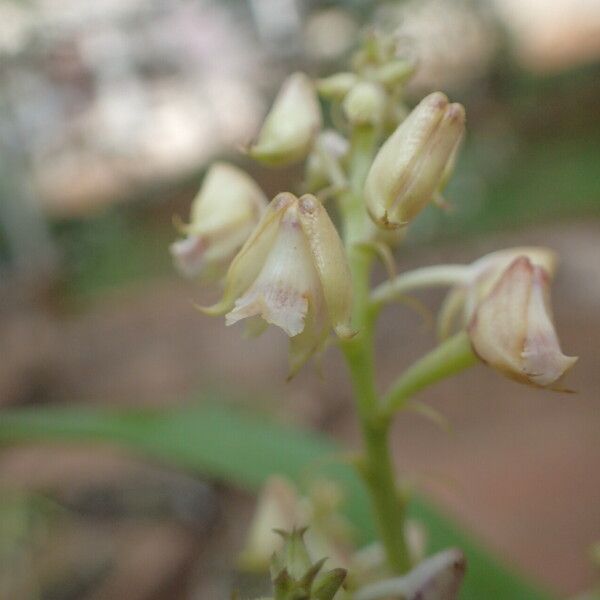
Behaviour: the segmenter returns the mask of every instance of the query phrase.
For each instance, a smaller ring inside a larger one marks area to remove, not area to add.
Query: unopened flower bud
[[[385,91],[381,85],[374,82],[364,80],[355,84],[345,97],[343,103],[343,108],[345,116],[352,125],[379,125],[383,120],[386,113],[386,95]]]
[[[415,71],[416,64],[413,60],[403,59],[396,59],[385,63],[377,68],[376,68],[373,75],[376,80],[387,87],[391,88],[404,84],[411,78]]]
[[[273,476],[266,483],[259,497],[255,514],[251,524],[246,544],[240,558],[242,568],[253,571],[260,571],[267,570],[273,554],[283,546],[283,539],[273,530],[291,530],[301,524],[302,517],[298,496],[296,490],[290,482],[280,477]]]
[[[290,531],[277,531],[283,540],[283,547],[273,555],[270,568],[276,598],[294,600],[333,600],[344,581],[347,573],[344,568],[335,568],[329,571],[321,572],[327,559],[326,555],[313,563],[304,539],[306,529],[299,529],[295,528]]]
[[[335,130],[328,129],[319,133],[317,140],[306,162],[305,171],[305,189],[310,192],[315,192],[331,184],[335,185],[336,181],[332,181],[331,174],[331,165],[327,165],[327,161],[334,161],[334,165],[338,165],[348,152],[349,148],[349,141]]]
[[[352,304],[352,285],[350,272],[342,242],[324,207],[314,196],[304,195],[299,199],[289,193],[282,193],[275,197],[255,230],[233,261],[227,274],[223,298],[217,305],[203,310],[210,314],[226,314],[226,323],[230,325],[248,317],[260,316],[266,321],[283,329],[291,339],[290,363],[292,375],[324,343],[332,327],[341,338],[352,335],[350,324]]]
[[[292,580],[305,580],[308,584],[309,590],[320,568],[312,568],[315,566],[312,561],[305,543],[304,538],[307,528],[298,528],[294,527],[290,531],[280,530],[276,532],[283,540],[282,548],[276,552],[271,561],[271,573],[274,580],[284,569]]]
[[[325,78],[318,80],[316,84],[318,93],[323,97],[327,99],[341,101],[359,81],[359,77],[355,73],[349,72],[341,72]]]
[[[232,165],[220,162],[214,164],[206,175],[200,190],[192,203],[191,212],[191,222],[182,228],[187,237],[172,244],[170,250],[177,268],[182,274],[188,277],[216,278],[224,274],[230,262],[253,230],[267,206],[267,199],[255,181],[243,171]]]
[[[308,155],[315,137],[320,129],[322,124],[321,112],[313,82],[303,73],[295,73],[285,81],[264,123],[256,141],[248,150],[248,154],[260,162],[270,166],[285,166],[304,159]]]
[[[565,356],[562,352],[552,319],[549,294],[550,275],[543,267],[536,265],[526,256],[521,256],[512,262],[477,306],[468,327],[473,348],[481,360],[511,378],[524,383],[558,390],[561,378],[576,362],[578,358]]]
[[[346,579],[347,571],[342,568],[335,568],[318,576],[311,591],[312,595],[311,598],[315,600],[333,600]]]
[[[408,224],[431,200],[447,175],[445,170],[464,132],[465,115],[463,106],[456,103],[450,104],[444,94],[437,92],[426,97],[399,126],[383,145],[377,154],[366,179],[364,192],[368,210],[375,223],[384,228],[396,228]]]

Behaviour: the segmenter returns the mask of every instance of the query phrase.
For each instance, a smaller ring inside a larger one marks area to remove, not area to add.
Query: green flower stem
[[[369,491],[380,536],[390,568],[397,573],[404,573],[410,569],[410,560],[404,534],[404,506],[395,484],[394,471],[389,450],[389,420],[379,419],[379,399],[375,386],[373,343],[373,330],[375,313],[370,306],[370,278],[372,262],[372,255],[358,245],[364,238],[365,227],[369,226],[362,196],[362,187],[371,162],[376,143],[376,133],[372,128],[356,128],[353,135],[350,162],[350,189],[340,197],[340,207],[344,221],[344,233],[353,279],[354,325],[358,332],[353,338],[342,343],[343,352],[350,371],[364,443],[364,456],[359,463],[359,469]]]
[[[389,391],[384,398],[381,409],[384,417],[391,418],[394,412],[404,407],[406,401],[416,393],[434,383],[451,376],[477,363],[478,359],[473,350],[467,333],[463,331],[443,342],[407,369],[392,385]]]
[[[404,294],[413,290],[437,286],[451,286],[465,282],[468,272],[468,266],[457,264],[448,264],[446,265],[438,265],[421,268],[405,272],[392,279],[386,281],[375,288],[371,294],[371,299],[372,303],[378,306],[388,303],[397,299]]]
[[[465,274],[465,266],[451,265],[421,269],[405,274],[378,288],[371,295],[370,280],[373,257],[364,248],[363,242],[370,226],[362,195],[363,185],[376,148],[377,132],[371,127],[358,127],[353,132],[349,165],[349,186],[339,197],[339,205],[344,224],[344,234],[353,280],[353,324],[357,331],[355,336],[341,344],[350,372],[364,444],[364,455],[357,465],[369,491],[376,521],[389,566],[394,573],[402,574],[411,569],[411,561],[405,537],[405,504],[397,489],[389,446],[389,432],[393,414],[415,393],[429,385],[464,369],[477,361],[466,333],[460,333],[443,343],[412,366],[394,383],[389,392],[382,400],[376,392],[373,341],[374,324],[380,305],[411,289],[432,285],[451,285],[461,281]]]
[[[373,347],[373,314],[368,305],[368,285],[372,257],[355,247],[351,252],[350,261],[359,303],[355,305],[356,324],[359,330],[355,337],[344,342],[342,348],[350,371],[364,443],[364,456],[358,464],[359,472],[363,477],[369,491],[381,541],[384,547],[390,568],[397,573],[403,573],[409,570],[411,566],[404,533],[405,509],[395,483],[394,471],[389,450],[389,420],[379,418],[379,399],[376,392],[375,385]],[[363,290],[363,283],[367,281],[367,295]]]
[[[364,183],[371,164],[377,141],[377,132],[373,127],[367,126],[355,127],[352,135],[348,171],[349,169],[349,189],[340,196],[340,209],[344,223],[344,237],[347,248],[351,249],[353,245],[364,241],[366,236],[366,229],[369,225],[368,217],[362,195]]]

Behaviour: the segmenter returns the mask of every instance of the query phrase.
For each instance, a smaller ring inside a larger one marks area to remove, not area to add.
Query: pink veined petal
[[[191,234],[186,238],[177,241],[170,245],[170,252],[173,257],[175,265],[179,272],[186,277],[193,277],[200,274],[205,264],[205,254],[207,246],[206,241],[203,236]]]
[[[321,295],[321,285],[306,238],[299,224],[296,207],[290,207],[281,222],[279,231],[263,267],[255,281],[243,295],[236,301],[233,309],[226,316],[226,324],[230,325],[242,319],[259,315],[268,322],[281,328],[291,337],[298,335],[303,331],[308,307],[308,299]]]

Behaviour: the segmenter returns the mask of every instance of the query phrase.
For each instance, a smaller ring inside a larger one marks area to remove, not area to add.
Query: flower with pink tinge
[[[564,375],[577,361],[577,357],[568,357],[562,353],[552,318],[549,290],[550,275],[544,267],[533,263],[526,255],[514,259],[494,283],[492,288],[477,305],[468,325],[468,331],[474,351],[482,361],[514,380],[540,387],[562,390],[561,381]]]
[[[173,243],[170,249],[175,264],[180,273],[189,278],[198,277],[205,280],[217,279],[223,276],[236,253],[247,239],[258,222],[267,205],[267,199],[260,188],[250,176],[235,166],[219,161],[210,168],[196,197],[193,201],[191,211],[191,222],[181,228],[186,237]]]
[[[438,318],[438,332],[441,339],[446,339],[454,330],[466,327],[470,321],[479,303],[491,290],[514,260],[522,256],[527,257],[533,265],[541,267],[548,275],[551,280],[556,272],[557,260],[555,252],[549,248],[530,246],[523,246],[499,250],[485,255],[464,268],[460,280],[451,288],[442,305]]]
[[[290,338],[290,362],[291,374],[295,373],[311,355],[323,346],[332,328],[341,337],[349,337],[352,333],[350,323],[352,304],[352,285],[350,272],[342,242],[324,207],[314,196],[304,195],[299,199],[289,193],[281,193],[273,199],[257,227],[233,261],[227,273],[223,298],[218,304],[202,310],[210,314],[225,314],[227,326],[244,319],[262,318],[266,323],[280,327]]]

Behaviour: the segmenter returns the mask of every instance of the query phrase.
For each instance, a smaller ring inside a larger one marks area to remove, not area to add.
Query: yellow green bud
[[[445,170],[464,132],[465,115],[463,106],[456,103],[450,104],[444,94],[436,92],[422,100],[381,147],[374,160],[366,179],[364,193],[368,211],[375,223],[381,227],[393,229],[406,225],[430,202],[446,175]]]
[[[318,93],[325,99],[341,101],[359,81],[359,77],[355,73],[349,72],[341,72],[317,81],[316,85]]]
[[[342,105],[345,116],[352,125],[378,125],[382,123],[386,113],[386,103],[387,99],[385,91],[381,85],[374,82],[366,81],[361,81],[354,85],[345,97]]]
[[[248,149],[248,154],[260,162],[270,166],[284,166],[303,160],[308,155],[314,140],[322,125],[322,120],[320,107],[312,81],[304,73],[295,73],[286,80],[277,96],[271,109],[256,140]]]

